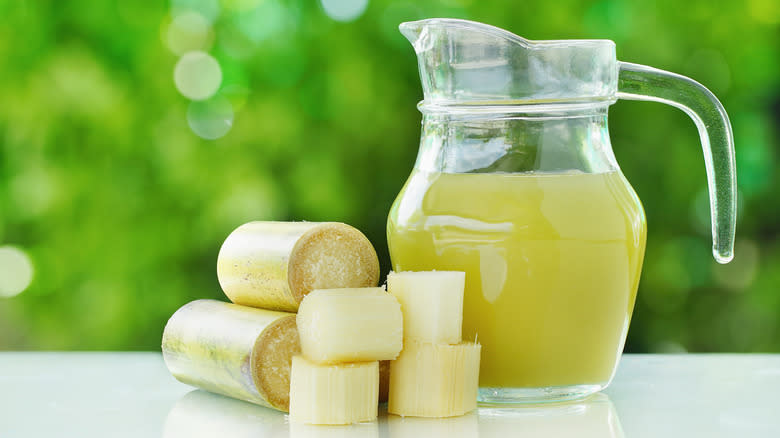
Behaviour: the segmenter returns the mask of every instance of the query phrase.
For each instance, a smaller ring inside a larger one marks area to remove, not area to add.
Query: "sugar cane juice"
[[[394,271],[459,270],[466,272],[463,331],[464,340],[478,340],[482,345],[480,387],[535,388],[589,383],[605,384],[610,380],[622,349],[634,305],[645,247],[646,225],[642,205],[620,171],[590,174],[575,172],[549,173],[449,173],[425,172],[415,169],[392,207],[388,224],[388,239]]]

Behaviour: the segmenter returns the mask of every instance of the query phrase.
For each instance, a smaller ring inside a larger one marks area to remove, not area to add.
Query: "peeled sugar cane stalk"
[[[212,300],[198,300],[187,304],[174,313],[165,327],[162,340],[163,357],[171,374],[180,381],[206,390],[284,411],[289,409],[290,368],[293,355],[301,353],[294,314],[246,307]]]
[[[314,289],[376,286],[379,278],[379,264],[375,250],[366,237],[358,230],[346,224],[333,222],[251,222],[240,226],[229,235],[220,249],[217,264],[217,273],[220,284],[227,297],[236,304],[268,309],[295,312],[304,296]]]
[[[435,417],[446,417],[462,415],[476,408],[480,354],[481,348],[479,344],[464,342],[456,345],[424,343],[406,339],[403,350],[397,359],[391,363],[388,408],[389,413],[404,416]]]
[[[305,358],[316,363],[355,362],[362,361],[391,360],[397,357],[403,345],[402,341],[403,321],[400,305],[396,299],[381,288],[364,288],[316,290],[307,295],[301,303],[297,316],[297,326],[300,337],[302,353]]]
[[[311,424],[325,424],[330,425],[349,424],[375,420],[377,416],[377,405],[379,386],[379,370],[377,361],[326,365],[313,363],[301,356],[294,356],[292,362],[292,369],[290,391],[290,416],[291,422]]]
[[[465,273],[457,271],[427,271],[425,272],[390,272],[387,278],[387,287],[390,294],[396,297],[401,305],[403,316],[404,338],[417,340],[422,342],[456,344],[461,342],[464,289],[465,281]]]

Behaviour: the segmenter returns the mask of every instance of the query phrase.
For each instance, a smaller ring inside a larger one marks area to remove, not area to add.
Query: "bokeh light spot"
[[[218,62],[213,57],[206,53],[199,51],[195,51],[187,53],[180,58],[175,67],[174,74],[174,81],[177,88],[182,95],[193,100],[201,100],[206,99],[214,95],[219,88],[222,81],[222,72]]]
[[[174,17],[167,29],[165,41],[169,49],[174,53],[178,55],[182,55],[190,51],[203,50],[208,50],[213,43],[214,35],[211,25],[207,19],[197,12],[191,11],[187,11]]]
[[[18,248],[11,246],[2,246],[0,249],[0,297],[12,297],[24,291],[31,284],[33,277],[33,265],[31,259],[25,252]]]
[[[368,0],[320,0],[321,5],[325,13],[331,18],[337,21],[347,22],[355,20],[363,14],[368,4]]]
[[[187,117],[188,123],[193,132],[200,137],[205,139],[212,140],[222,137],[228,133],[232,127],[234,118],[234,112],[231,104],[229,100],[222,96],[217,96],[211,99],[202,101],[195,101],[190,104],[187,113]]]

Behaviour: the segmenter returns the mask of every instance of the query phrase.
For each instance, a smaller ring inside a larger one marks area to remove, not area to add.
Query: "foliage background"
[[[696,129],[684,113],[656,103],[619,102],[610,109],[610,129],[617,159],[645,205],[649,230],[647,256],[626,351],[780,351],[780,203],[777,168],[780,109],[780,4],[775,0],[540,1],[460,0],[404,1],[370,0],[364,13],[349,23],[336,21],[314,0],[175,0],[171,2],[0,0],[0,243],[26,252],[36,272],[26,292],[0,300],[0,349],[157,350],[164,321],[185,301],[206,297],[224,299],[216,280],[215,262],[219,246],[232,229],[249,220],[338,220],[362,229],[376,246],[385,273],[389,268],[385,234],[386,213],[414,163],[418,143],[420,115],[414,106],[422,97],[413,50],[396,30],[398,22],[433,16],[468,18],[500,26],[532,39],[607,38],[617,42],[618,57],[695,77],[720,97],[731,117],[736,138],[740,204],[736,258],[732,264],[720,267],[711,258],[705,174]],[[178,93],[172,75],[182,47],[208,51],[219,63],[223,74],[220,91],[236,112],[229,133],[214,141],[199,138],[188,125],[189,100]],[[171,20],[187,9],[199,13],[208,23],[199,35],[172,41]]]

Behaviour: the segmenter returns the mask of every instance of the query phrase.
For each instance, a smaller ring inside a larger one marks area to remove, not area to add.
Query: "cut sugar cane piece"
[[[296,355],[292,361],[290,392],[290,421],[309,424],[349,424],[375,420],[377,416],[379,374],[378,361],[324,365],[316,364]]]
[[[372,245],[360,231],[344,223],[290,222],[251,222],[240,226],[227,237],[220,250],[217,263],[217,273],[220,284],[227,297],[234,303],[254,307],[294,312],[305,295],[315,289],[376,286],[379,278],[379,267],[377,255]]]
[[[388,408],[389,413],[404,416],[435,417],[446,417],[462,415],[473,410],[476,406],[481,345],[475,343],[465,342],[455,345],[423,343],[412,340],[405,340],[403,350],[397,359],[391,363]]]
[[[403,345],[402,341],[403,319],[399,303],[396,299],[381,288],[368,288],[315,290],[306,296],[300,306],[297,316],[297,324],[301,342],[302,353],[308,360],[319,363],[351,362],[396,359]]]
[[[404,337],[422,342],[456,344],[461,342],[464,287],[465,281],[465,273],[457,271],[429,271],[425,272],[391,272],[387,278],[387,284],[388,292],[397,298],[401,305],[404,322]]]
[[[212,300],[198,300],[187,304],[174,313],[166,325],[162,340],[163,358],[172,375],[180,381],[206,390],[284,411],[288,411],[289,401],[290,369],[292,356],[300,353],[300,348],[294,314],[246,307]]]

